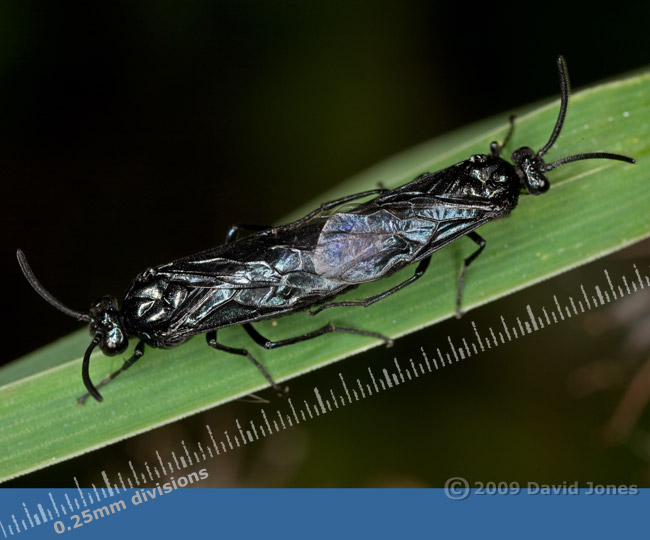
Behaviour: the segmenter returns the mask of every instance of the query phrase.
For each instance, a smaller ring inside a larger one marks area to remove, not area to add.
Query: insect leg
[[[422,260],[418,265],[413,276],[392,288],[377,295],[360,300],[354,301],[333,302],[324,304],[312,310],[307,311],[308,314],[315,315],[324,309],[328,309],[333,307],[352,306],[358,306],[367,307],[406,287],[424,275],[429,265],[431,259],[431,255]]]
[[[478,257],[485,247],[486,243],[485,239],[472,230],[467,236],[476,243],[479,247],[474,253],[465,259],[458,280],[458,284],[456,304],[456,317],[460,318],[462,314],[461,309],[461,296],[463,283],[468,266]]]
[[[491,142],[490,145],[491,155],[498,158],[502,150],[508,143],[514,130],[514,121],[517,115],[511,115],[509,118],[509,122],[510,126],[505,138],[502,144],[500,144],[496,141]]]
[[[78,404],[83,405],[91,395],[99,401],[103,401],[97,389],[107,384],[130,367],[139,359],[144,355],[144,341],[140,341],[136,346],[133,355],[124,362],[121,368],[109,375],[94,388],[96,394],[89,392],[85,394],[77,399]]]
[[[328,211],[341,205],[367,196],[385,193],[390,190],[384,187],[381,187],[376,189],[366,191],[350,195],[337,199],[323,203],[319,208],[313,211],[302,218],[296,223],[305,222],[310,220]]]
[[[371,195],[384,193],[390,191],[380,183],[380,187],[376,189],[350,195],[334,200],[323,203],[319,208],[306,215],[297,222],[306,222],[340,205]],[[237,239],[239,230],[244,229],[255,231],[271,230],[272,226],[242,224],[231,226],[226,235],[225,242],[227,244]]]
[[[394,343],[391,339],[378,333],[367,331],[346,327],[341,327],[330,323],[314,331],[306,333],[302,335],[278,341],[272,341],[262,335],[249,323],[244,323],[243,327],[252,339],[259,345],[268,350],[309,340],[331,332],[339,332],[355,334],[379,339],[383,341],[387,347],[391,347]]]
[[[240,224],[236,224],[231,226],[226,234],[225,242],[226,244],[230,243],[238,238],[238,234],[241,229],[252,231],[260,231],[267,230],[272,228],[272,226],[262,225]]]
[[[278,385],[260,362],[255,359],[246,349],[239,349],[230,347],[217,342],[217,335],[216,331],[206,333],[206,338],[208,345],[218,350],[232,354],[243,356],[247,357],[257,368],[278,394],[285,395],[288,391],[288,387],[283,388]]]
[[[317,209],[308,214],[299,220],[299,222],[306,222],[338,206],[370,195],[384,193],[390,191],[380,183],[379,188],[347,196],[324,203]],[[225,243],[227,244],[237,239],[239,231],[243,229],[251,231],[262,231],[272,229],[272,226],[251,224],[235,224],[230,227],[226,234]]]

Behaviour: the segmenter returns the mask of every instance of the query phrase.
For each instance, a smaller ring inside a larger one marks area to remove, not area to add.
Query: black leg
[[[267,230],[273,228],[270,226],[261,225],[239,224],[235,224],[237,225],[232,225],[226,234],[225,243],[227,244],[232,242],[238,238],[238,234],[241,229],[252,231],[260,231]]]
[[[467,236],[476,243],[479,247],[474,253],[464,260],[464,263],[458,279],[458,284],[456,304],[456,317],[460,318],[462,314],[461,307],[461,296],[463,283],[468,266],[478,257],[485,247],[486,241],[478,234],[472,231]]]
[[[514,130],[514,121],[517,115],[511,115],[509,118],[509,122],[510,126],[503,143],[501,145],[496,141],[491,142],[490,145],[491,155],[498,158],[502,150],[508,143]]]
[[[385,193],[390,190],[382,187],[377,189],[370,190],[354,194],[323,203],[319,208],[306,215],[297,222],[306,222],[322,214],[343,204],[368,196]]]
[[[413,276],[392,288],[377,295],[365,299],[354,301],[333,302],[324,304],[312,310],[307,311],[308,314],[315,315],[325,309],[328,309],[333,307],[352,306],[358,306],[367,307],[381,300],[411,284],[424,275],[429,265],[431,259],[431,255],[422,260],[418,265]]]
[[[215,330],[206,334],[206,339],[209,346],[221,351],[236,355],[244,356],[248,358],[262,374],[269,383],[279,395],[284,396],[288,391],[288,387],[281,388],[273,379],[261,363],[254,358],[246,349],[239,349],[226,346],[217,342],[217,334]]]
[[[125,361],[120,369],[109,375],[94,388],[95,391],[91,393],[90,391],[77,399],[78,404],[83,405],[91,395],[96,399],[101,402],[102,398],[97,389],[107,384],[130,367],[139,359],[143,356],[145,343],[141,340],[136,346],[133,355]]]
[[[250,323],[245,323],[243,327],[252,339],[260,346],[268,350],[293,344],[309,340],[328,333],[335,332],[347,333],[377,338],[383,341],[387,347],[391,347],[394,343],[391,339],[378,333],[346,327],[341,327],[330,323],[314,331],[298,336],[278,341],[272,341],[260,334]]]
[[[384,193],[389,190],[380,184],[380,188],[367,191],[347,196],[324,203],[317,209],[308,214],[299,220],[301,222],[306,222],[340,205],[368,196],[376,194]],[[231,226],[226,234],[225,243],[227,244],[237,239],[239,231],[243,229],[250,231],[262,231],[272,229],[272,226],[249,224],[237,224]]]

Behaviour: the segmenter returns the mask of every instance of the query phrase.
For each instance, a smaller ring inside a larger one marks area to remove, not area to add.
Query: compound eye
[[[544,193],[548,191],[550,187],[550,182],[544,178],[540,178],[537,188],[538,189],[538,193]]]
[[[103,342],[101,345],[102,352],[108,356],[112,356],[123,353],[128,347],[128,340],[120,326],[113,326],[106,331]]]

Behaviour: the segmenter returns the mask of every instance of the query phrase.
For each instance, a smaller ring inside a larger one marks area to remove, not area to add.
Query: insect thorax
[[[465,165],[464,173],[457,183],[459,187],[458,194],[471,200],[479,200],[491,201],[499,205],[503,205],[512,209],[516,205],[521,188],[521,181],[513,165],[500,157],[483,154],[474,154],[467,161],[459,163],[460,166]]]

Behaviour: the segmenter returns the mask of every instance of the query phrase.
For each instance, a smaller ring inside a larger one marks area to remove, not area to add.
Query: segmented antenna
[[[556,141],[562,129],[567,111],[570,88],[567,67],[564,58],[560,55],[557,60],[558,69],[561,94],[561,102],[560,109],[556,123],[552,133],[548,141],[537,153],[537,157],[541,158]],[[608,159],[617,160],[633,164],[637,162],[634,159],[626,156],[605,152],[591,152],[567,156],[549,164],[544,164],[540,171],[547,172],[567,163],[572,162],[589,159]]]
[[[557,60],[558,69],[561,94],[561,104],[560,109],[556,123],[552,133],[547,143],[537,153],[537,157],[541,158],[556,141],[561,131],[566,115],[568,105],[569,85],[568,72],[564,58],[560,55]]]
[[[636,163],[636,160],[627,156],[605,152],[594,152],[592,153],[588,153],[578,154],[566,157],[545,165],[542,169],[543,172],[547,172],[555,168],[570,162],[578,161],[588,159],[605,159],[618,160],[632,164]]]
[[[87,390],[97,401],[101,402],[104,400],[90,378],[89,369],[90,356],[95,347],[100,343],[101,339],[99,335],[95,335],[92,340],[84,355],[82,366],[82,379]]]
[[[90,322],[91,318],[90,315],[75,311],[67,307],[58,300],[42,286],[42,284],[38,281],[29,265],[25,255],[19,248],[17,251],[17,258],[21,269],[26,279],[36,292],[47,302],[65,314],[75,318],[80,321]]]

